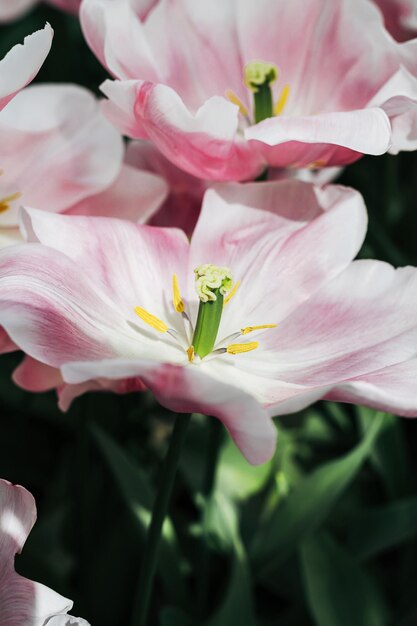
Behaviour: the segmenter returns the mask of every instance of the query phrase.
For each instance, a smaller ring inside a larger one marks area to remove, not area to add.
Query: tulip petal
[[[159,209],[168,195],[168,186],[162,178],[149,172],[142,171],[125,164],[121,169],[118,177],[109,188],[76,204],[65,213],[71,215],[115,217],[141,223],[147,222]]]
[[[391,128],[388,117],[382,109],[376,107],[367,109],[345,112],[321,113],[314,116],[281,117],[270,118],[246,129],[245,138],[259,141],[269,146],[282,146],[270,154],[270,161],[275,165],[285,165],[283,152],[286,148],[285,144],[291,142],[297,142],[305,144],[327,144],[344,147],[354,152],[376,155],[384,154],[390,146],[391,140]],[[312,159],[307,150],[300,166],[311,163]],[[319,160],[321,155],[314,153],[315,160]]]
[[[90,276],[92,284],[99,285],[103,293],[123,311],[133,312],[134,307],[140,306],[157,316],[164,316],[165,321],[175,323],[176,314],[170,304],[172,297],[171,289],[172,275],[177,272],[180,284],[186,284],[186,276],[189,244],[184,232],[174,229],[166,229],[140,226],[121,220],[49,214],[31,209],[25,209],[22,215],[22,230],[30,241],[38,241],[65,254],[83,267],[86,276]]]
[[[33,33],[25,38],[24,43],[14,46],[4,58],[0,62],[0,110],[4,108],[11,99],[24,87],[31,82],[38,72],[50,50],[52,42],[53,32],[51,25],[47,24],[44,28]]]
[[[408,267],[395,270],[387,264],[374,261],[356,261],[339,276],[328,284],[281,323],[279,334],[264,336],[266,348],[274,351],[275,376],[279,379],[308,387],[338,385],[345,381],[366,379],[369,375],[384,368],[414,359],[417,355],[417,309],[416,305],[417,281],[417,269]]]
[[[365,236],[367,221],[366,212],[362,198],[357,192],[341,187],[330,187],[323,189],[295,181],[276,183],[255,183],[251,185],[234,185],[219,187],[206,193],[200,218],[193,235],[191,247],[191,259],[193,267],[201,263],[214,263],[230,267],[236,281],[242,281],[239,290],[228,306],[227,320],[222,320],[220,336],[225,336],[241,327],[256,324],[277,323],[333,277],[343,270],[357,253]]]
[[[271,420],[254,397],[236,387],[221,382],[201,373],[194,366],[186,367],[135,360],[110,360],[112,361],[68,363],[62,367],[63,379],[70,383],[79,383],[94,378],[106,377],[111,378],[128,378],[139,376],[153,392],[160,403],[175,412],[198,412],[214,416],[221,420],[229,431],[236,444],[250,463],[259,464],[267,461],[274,453],[276,442],[276,431]]]
[[[0,149],[0,160],[2,164],[2,190],[5,196],[18,192],[22,195],[19,202],[13,202],[9,209],[0,215],[0,225],[5,226],[17,226],[18,208],[22,203],[56,212],[63,211],[110,186],[119,173],[123,157],[123,145],[121,137],[101,114],[96,99],[89,91],[74,85],[38,85],[29,87],[20,93],[0,115],[0,132],[3,139]]]
[[[17,624],[30,624],[34,626],[43,626],[48,618],[58,613],[63,613],[72,607],[72,602],[40,584],[35,583],[16,574],[14,570],[14,556],[21,551],[36,519],[36,509],[34,500],[30,493],[22,487],[13,485],[4,480],[0,480],[0,613],[4,626],[13,626]]]

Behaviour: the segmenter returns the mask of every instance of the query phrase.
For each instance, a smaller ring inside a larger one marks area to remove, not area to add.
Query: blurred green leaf
[[[408,463],[407,451],[404,439],[401,420],[397,417],[388,413],[385,418],[383,427],[370,455],[370,460],[376,470],[382,478],[388,496],[395,499],[406,495],[409,488],[409,478],[410,474]],[[357,407],[357,411],[363,431],[365,432],[369,420],[374,412],[366,407]]]
[[[230,542],[232,564],[229,579],[219,607],[204,626],[223,626],[236,623],[240,626],[256,626],[252,596],[252,589],[251,578],[244,547],[239,534],[238,517],[237,510],[231,501],[218,491],[212,498],[207,511],[206,527],[209,534],[217,534],[225,543]]]
[[[161,611],[160,626],[197,626],[195,622],[194,622],[187,616],[183,612],[178,610],[179,609],[169,607]]]
[[[125,452],[95,424],[91,424],[90,428],[94,438],[100,449],[114,479],[119,487],[121,495],[136,521],[139,532],[144,539],[150,521],[153,498],[152,492],[147,481],[139,469]],[[170,598],[174,596],[179,604],[187,603],[187,594],[182,574],[181,565],[183,560],[179,550],[175,531],[171,520],[167,516],[163,526],[158,571]]]
[[[353,516],[348,523],[348,544],[353,554],[361,559],[367,559],[407,541],[417,535],[417,497],[402,500],[380,508],[361,512]]]
[[[308,604],[317,626],[384,626],[388,620],[387,612],[381,597],[372,580],[359,566],[344,548],[340,547],[328,534],[320,533],[306,540],[301,544],[300,551],[301,566],[303,574]]]
[[[254,561],[257,574],[262,577],[270,574],[281,565],[306,535],[316,530],[325,521],[331,510],[344,491],[354,478],[371,450],[384,422],[385,414],[376,414],[363,440],[350,452],[341,458],[324,464],[300,481],[294,489],[274,512],[265,523],[261,524],[252,547],[251,555]]]
[[[272,466],[272,461],[256,467],[249,464],[234,444],[230,437],[227,437],[221,451],[216,476],[216,489],[225,493],[233,500],[245,500],[255,493],[260,490],[270,475]]]

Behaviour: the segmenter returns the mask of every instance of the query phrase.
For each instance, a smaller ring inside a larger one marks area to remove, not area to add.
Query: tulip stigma
[[[270,86],[278,77],[278,68],[273,64],[260,61],[255,61],[246,65],[244,71],[244,79],[245,85],[254,93],[254,113],[255,123],[258,123],[266,119],[274,116],[273,94]]]
[[[224,296],[232,289],[233,279],[230,269],[209,264],[200,265],[194,270],[196,277],[195,289],[200,300],[196,325],[192,342],[195,354],[202,359],[212,351],[215,344],[220,323],[224,304]]]

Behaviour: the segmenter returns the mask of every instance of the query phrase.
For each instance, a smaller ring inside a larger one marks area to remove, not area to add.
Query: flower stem
[[[176,417],[169,447],[161,469],[157,491],[152,512],[152,516],[146,540],[139,581],[134,606],[132,626],[147,626],[149,606],[157,564],[163,523],[166,515],[173,487],[181,451],[190,419],[191,414],[183,414]]]

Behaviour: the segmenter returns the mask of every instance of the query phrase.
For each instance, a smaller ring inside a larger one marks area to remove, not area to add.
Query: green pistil
[[[208,264],[199,266],[195,269],[196,279],[196,290],[200,300],[196,325],[192,342],[195,354],[202,358],[206,356],[212,351],[215,344],[222,315],[224,300],[224,296],[231,289],[233,280],[229,269]]]
[[[259,61],[255,61],[245,66],[244,81],[246,85],[254,94],[254,112],[255,124],[269,118],[273,117],[273,95],[270,85],[278,78],[278,71],[275,65]]]

